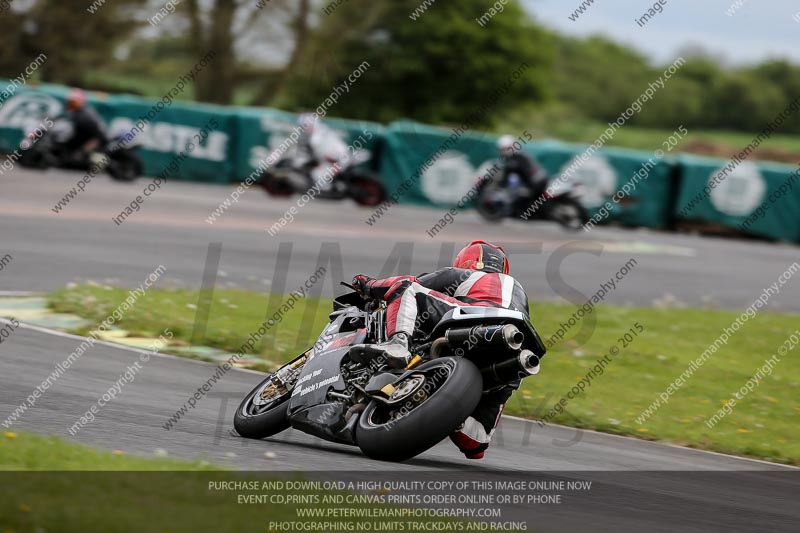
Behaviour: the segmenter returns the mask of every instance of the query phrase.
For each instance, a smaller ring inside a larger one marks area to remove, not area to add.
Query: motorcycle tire
[[[132,182],[142,175],[143,171],[143,165],[138,155],[131,153],[120,153],[108,162],[107,171],[111,178],[116,181],[127,182]]]
[[[359,417],[355,434],[356,443],[365,454],[373,459],[398,462],[407,460],[431,448],[454,432],[475,409],[482,395],[483,380],[476,366],[467,359],[455,357],[442,357],[420,365],[404,380],[407,384],[414,376],[424,375],[424,380],[409,398],[415,399],[420,391],[424,391],[424,398],[399,417],[395,416],[410,400],[404,400],[394,412],[382,402],[372,400]],[[445,381],[430,391],[425,387],[437,381],[433,378],[443,369],[448,373]]]
[[[551,200],[552,204],[548,213],[548,218],[557,222],[566,229],[572,231],[576,231],[582,228],[589,220],[588,212],[582,204],[573,198],[565,197],[567,198],[559,198],[555,200]]]
[[[291,390],[279,395],[270,403],[260,408],[253,403],[253,398],[264,389],[268,388],[268,382],[271,382],[271,376],[268,376],[246,396],[237,409],[234,418],[234,428],[240,436],[253,439],[262,439],[279,433],[291,427],[287,416]]]
[[[483,196],[486,190],[488,189],[486,185],[482,184],[479,188],[474,202],[474,206],[479,215],[486,221],[492,223],[499,223],[507,216],[502,206],[493,206],[486,202]]]
[[[365,173],[356,173],[349,179],[350,191],[350,195],[358,205],[369,207],[376,207],[386,201],[388,197],[388,193],[383,183],[373,175]]]
[[[258,183],[267,193],[269,195],[275,197],[283,198],[292,196],[295,192],[293,187],[285,180],[277,179],[274,174],[266,170],[262,175]]]
[[[27,150],[22,151],[19,159],[19,163],[22,167],[44,170],[50,167],[45,156],[38,150],[32,148]]]

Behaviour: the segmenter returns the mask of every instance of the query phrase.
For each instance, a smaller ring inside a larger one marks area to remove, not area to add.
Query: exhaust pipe
[[[540,370],[539,361],[541,360],[531,351],[526,349],[521,351],[513,357],[503,361],[496,362],[489,366],[480,370],[485,382],[510,383],[532,375],[538,374]]]
[[[520,349],[524,340],[524,335],[514,324],[508,324],[504,325],[480,326],[469,328],[450,329],[446,332],[445,338],[449,347],[454,349],[461,348],[466,352],[474,348],[501,348],[510,349],[515,351]]]

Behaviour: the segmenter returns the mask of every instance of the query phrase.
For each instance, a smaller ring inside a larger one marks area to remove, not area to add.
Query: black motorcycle
[[[357,446],[370,458],[391,461],[405,461],[431,448],[456,430],[474,410],[483,394],[539,372],[539,362],[546,350],[537,332],[522,312],[488,307],[460,307],[448,312],[429,335],[416,335],[411,344],[412,360],[405,369],[391,369],[382,360],[365,356],[363,350],[351,349],[355,344],[383,342],[386,338],[385,306],[383,301],[366,300],[354,292],[335,298],[331,320],[314,346],[268,376],[245,397],[235,414],[234,427],[241,437],[258,439],[266,438],[291,427],[329,441]]]
[[[374,207],[386,201],[388,194],[385,186],[375,175],[357,167],[371,158],[370,152],[363,150],[356,150],[352,156],[340,163],[340,170],[328,179],[326,184],[321,185],[316,197],[326,199],[337,200],[351,198],[360,205]],[[274,168],[267,169],[262,175],[259,183],[270,196],[285,197],[305,193],[316,185],[311,171],[319,164],[312,155],[303,153],[299,153],[292,157],[286,157],[278,161]]]
[[[38,169],[59,168],[88,171],[95,167],[96,162],[91,161],[89,157],[80,150],[72,150],[67,147],[67,142],[72,134],[71,124],[66,119],[58,119],[53,127],[37,139],[34,132],[28,132],[22,142],[19,162],[24,167]],[[103,158],[102,167],[114,180],[130,182],[142,175],[143,165],[137,152],[138,148],[136,141],[124,142],[125,133],[121,132],[113,137],[99,150]]]
[[[526,186],[499,187],[490,180],[484,180],[478,186],[474,205],[481,217],[490,222],[499,222],[505,218],[521,219],[526,221],[535,220],[552,220],[569,230],[578,230],[590,220],[588,212],[580,201],[580,185],[572,183],[562,183],[551,191],[545,191],[538,197]]]

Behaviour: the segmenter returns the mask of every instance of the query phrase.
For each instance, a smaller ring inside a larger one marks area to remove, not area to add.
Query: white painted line
[[[95,339],[94,344],[101,345],[117,349],[128,351],[139,354],[145,354],[158,357],[183,361],[197,364],[218,366],[223,363],[201,361],[169,354],[160,353],[98,339]],[[60,331],[20,322],[20,328],[47,334],[62,338],[66,338],[83,341],[89,338]],[[230,369],[254,374],[265,375],[263,372],[236,367]],[[9,324],[10,320],[0,317],[0,323]]]
[[[800,468],[790,465],[752,458],[732,455],[714,451],[685,447],[670,443],[640,439],[634,437],[610,433],[606,433],[590,429],[578,428],[549,423],[545,425],[567,430],[576,430],[588,432],[604,437],[612,437],[629,441],[634,441],[638,443],[646,443],[657,446],[661,446],[678,449],[685,451],[697,452],[703,454],[709,454],[735,460],[746,462],[753,462],[766,465],[781,467],[794,470],[800,470]],[[538,421],[505,414],[501,417],[530,424],[534,424]]]
[[[37,292],[31,291],[0,291],[0,297],[17,297],[36,296],[42,294]]]

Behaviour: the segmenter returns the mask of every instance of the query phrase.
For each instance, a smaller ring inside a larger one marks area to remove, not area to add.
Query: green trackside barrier
[[[233,153],[233,159],[235,179],[242,181],[260,166],[265,166],[271,153],[277,153],[282,156],[291,156],[296,145],[292,143],[285,144],[297,127],[299,115],[274,109],[241,107],[236,109],[236,121],[237,143]],[[324,118],[322,122],[339,133],[346,144],[355,148],[361,147],[371,152],[372,158],[364,164],[377,173],[383,139],[384,127],[378,123],[330,118]]]
[[[11,91],[11,96],[0,102],[0,151],[11,152],[18,148],[25,132],[38,126],[46,126],[43,121],[47,118],[53,119],[62,113],[64,99],[70,88],[58,85],[21,85]],[[91,104],[96,107],[101,114],[106,111],[107,103],[107,98],[97,98],[97,94],[91,94],[90,99]],[[8,83],[0,79],[0,90],[4,90]]]
[[[586,151],[586,146],[570,144],[551,140],[531,144],[528,152],[535,156],[553,180],[567,171],[573,163],[577,164],[569,178],[581,184],[584,192],[581,201],[592,216],[603,217],[597,224],[612,223],[661,229],[671,226],[672,206],[676,192],[675,172],[676,166],[674,158],[657,158],[653,153],[617,148],[603,148],[592,153],[586,161],[580,162],[579,156]],[[627,194],[619,194],[627,184]],[[619,202],[612,201],[615,193]]]
[[[63,113],[65,98],[70,88],[56,85],[42,85],[40,86],[21,86],[14,91],[14,95],[0,105],[0,150],[10,152],[17,148],[26,131],[39,125],[47,126],[43,121],[47,118],[54,119]],[[98,112],[105,121],[114,116],[114,102],[115,97],[100,93],[89,93],[88,98],[89,102]],[[0,87],[4,86],[0,80]]]
[[[268,157],[278,146],[281,140],[291,132],[288,125],[296,122],[296,116],[291,113],[275,110],[243,107],[236,109],[235,119],[237,136],[237,141],[232,151],[233,158],[234,176],[236,180],[243,181],[265,161]]]
[[[389,126],[386,137],[386,148],[382,162],[383,176],[391,191],[397,190],[406,179],[412,181],[400,201],[428,205],[455,207],[475,184],[476,177],[483,174],[497,160],[496,135],[472,132],[452,137],[453,131],[406,121],[398,121]],[[586,194],[583,199],[592,216],[610,202],[609,216],[599,223],[615,222],[627,225],[663,228],[669,225],[674,187],[673,178],[674,162],[653,158],[652,168],[646,173],[646,164],[651,156],[649,153],[618,149],[602,149],[575,170],[572,179],[583,184]],[[584,151],[586,147],[549,140],[521,143],[523,150],[536,157],[553,180],[569,167],[573,160]],[[640,177],[629,194],[619,203],[611,202],[612,196],[641,170],[647,178]],[[430,158],[441,148],[447,148],[446,152],[431,162]],[[448,138],[456,141],[448,144]]]
[[[34,92],[26,85],[14,87],[7,91],[9,80],[0,80],[0,153],[10,153],[19,148],[19,144],[25,132],[37,126],[47,116],[54,116],[60,112],[61,106],[59,101],[50,97],[43,93]]]
[[[390,192],[403,191],[398,197],[399,202],[424,205],[455,206],[474,185],[479,171],[491,165],[496,156],[495,136],[475,132],[468,132],[458,135],[451,130],[429,126],[410,121],[397,121],[388,126],[385,137],[385,146],[381,161],[381,174]],[[433,157],[439,150],[441,155]]]
[[[297,123],[297,114],[269,109],[225,107],[201,104],[175,102],[153,110],[158,101],[125,95],[111,95],[89,92],[89,100],[106,122],[109,132],[132,131],[138,126],[146,126],[135,136],[141,145],[140,151],[146,175],[154,176],[165,172],[176,179],[220,183],[243,180],[290,135]],[[11,98],[0,107],[0,150],[11,152],[17,148],[24,132],[40,123],[46,117],[55,117],[62,113],[64,99],[70,88],[57,85],[42,85],[37,87],[19,86]],[[326,118],[323,122],[340,133],[347,145],[367,149],[372,153],[372,159],[364,164],[378,172],[384,127],[371,122]],[[195,137],[204,130],[205,134],[199,142]],[[195,149],[186,150],[191,141]]]
[[[680,221],[697,221],[725,226],[753,235],[778,240],[800,242],[800,169],[796,166],[745,161],[737,165],[729,160],[683,155],[678,159],[681,170],[681,183],[675,207],[675,218]]]
[[[237,124],[235,112],[226,107],[175,102],[159,111],[153,112],[154,101],[128,96],[112,97],[110,109],[103,114],[111,132],[122,131],[131,131],[138,126],[146,125],[142,132],[136,134],[136,139],[141,141],[140,155],[144,163],[144,174],[150,176],[157,176],[163,173],[176,179],[212,183],[227,183],[232,180],[234,168],[232,160],[237,138]],[[154,117],[148,124],[148,113]]]
[[[109,133],[132,130],[138,124],[145,127],[134,136],[141,146],[140,155],[143,161],[145,175],[154,176],[164,173],[176,179],[220,183],[227,183],[233,179],[233,167],[231,153],[236,137],[235,113],[230,108],[199,104],[187,104],[175,102],[153,112],[153,107],[157,101],[124,95],[119,96],[90,92],[88,96],[90,104],[95,107],[106,123]],[[0,150],[11,151],[17,147],[26,130],[38,124],[46,117],[56,117],[62,113],[64,100],[69,88],[56,85],[43,85],[35,87],[24,86],[17,89],[14,95],[0,106]]]

